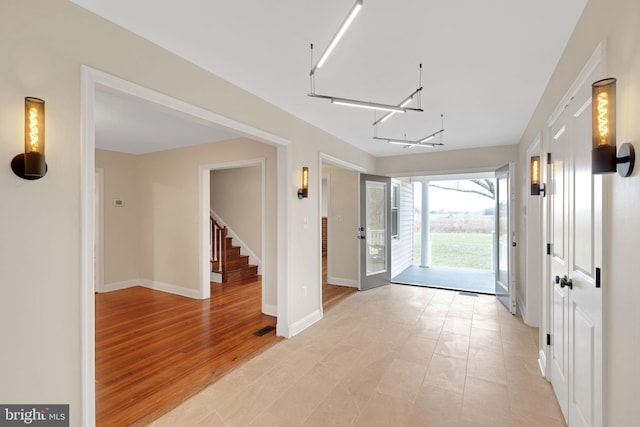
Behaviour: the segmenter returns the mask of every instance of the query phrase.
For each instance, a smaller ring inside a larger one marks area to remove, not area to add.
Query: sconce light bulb
[[[597,107],[598,117],[597,115],[600,145],[606,145],[609,132],[608,103],[609,105],[608,94],[605,92],[600,92],[597,97]]]
[[[36,108],[32,107],[29,110],[29,131],[30,129],[29,136],[30,140],[29,144],[31,148],[31,151],[39,151],[39,133],[38,126],[39,128],[38,117],[38,112]]]
[[[536,159],[533,160],[532,169],[532,175],[531,179],[532,183],[537,184],[540,182],[539,177],[539,161]]]

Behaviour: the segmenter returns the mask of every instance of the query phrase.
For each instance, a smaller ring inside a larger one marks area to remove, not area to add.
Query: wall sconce
[[[618,154],[616,147],[616,78],[608,78],[592,83],[592,141],[593,145],[592,156],[592,174],[603,174],[617,171],[621,177],[627,177],[632,174],[635,161],[635,153],[633,145],[629,143],[622,144]]]
[[[308,196],[308,167],[303,167],[302,170],[302,188],[298,189],[298,198],[300,199],[307,198]]]
[[[541,193],[544,198],[546,189],[544,184],[541,184],[541,175],[540,173],[541,169],[540,160],[540,156],[531,156],[530,170],[531,190],[531,196],[539,196]]]
[[[11,167],[14,173],[23,179],[32,180],[40,179],[46,175],[48,169],[45,160],[45,116],[44,107],[45,101],[37,98],[29,97],[25,97],[25,145],[24,152],[12,158]]]

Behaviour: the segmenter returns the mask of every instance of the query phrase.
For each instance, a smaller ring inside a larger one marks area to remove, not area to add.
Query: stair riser
[[[240,270],[234,270],[227,273],[223,274],[223,282],[232,282],[249,278],[257,276],[257,266],[253,266],[248,268]]]

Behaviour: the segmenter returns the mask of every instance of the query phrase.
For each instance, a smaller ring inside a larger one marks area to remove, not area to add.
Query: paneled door
[[[551,381],[566,421],[570,427],[603,426],[602,401],[602,296],[599,279],[602,260],[602,177],[591,175],[591,82],[598,80],[602,72],[598,66],[592,69],[576,87],[575,92],[561,114],[550,124],[549,132],[551,157],[549,191],[549,216],[551,248],[548,286],[552,287],[551,358]]]
[[[390,283],[391,279],[391,181],[389,177],[361,174],[360,179],[360,225],[357,236],[360,240],[360,290],[364,290]]]

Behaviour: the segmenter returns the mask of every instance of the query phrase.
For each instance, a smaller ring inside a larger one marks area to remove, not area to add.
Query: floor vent
[[[276,329],[275,328],[275,327],[270,325],[268,326],[267,326],[254,332],[253,331],[253,335],[258,336],[262,336]]]
[[[478,294],[473,292],[463,291],[459,292],[460,295],[470,296],[474,297],[478,297]]]

